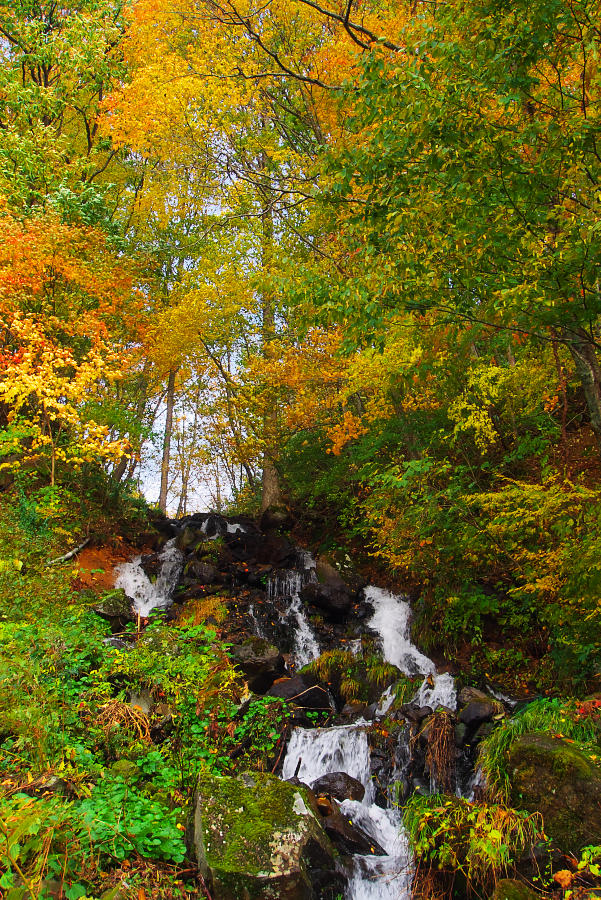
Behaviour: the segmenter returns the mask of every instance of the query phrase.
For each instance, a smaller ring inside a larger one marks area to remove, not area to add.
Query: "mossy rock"
[[[534,892],[526,885],[519,881],[512,879],[503,879],[497,883],[495,890],[490,899],[491,900],[536,900],[541,896]]]
[[[524,734],[511,745],[508,768],[511,782],[511,799],[514,806],[533,812],[540,811],[543,816],[546,833],[561,852],[578,854],[584,846],[601,844],[601,769],[572,744],[561,738],[543,734]]]
[[[109,621],[118,619],[124,622],[134,622],[136,617],[133,608],[132,600],[128,597],[123,589],[114,589],[104,593],[92,608],[95,613]]]
[[[333,848],[311,809],[309,802],[302,789],[264,773],[247,773],[238,777],[217,777],[204,774],[199,780],[195,805],[194,840],[198,864],[203,875],[210,883],[211,896],[216,900],[310,900],[314,897],[333,898],[342,890],[340,880],[334,871]],[[330,886],[323,884],[323,873],[331,872]],[[320,885],[319,894],[313,888],[318,881]]]

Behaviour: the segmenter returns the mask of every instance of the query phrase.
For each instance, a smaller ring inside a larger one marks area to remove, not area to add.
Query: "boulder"
[[[149,578],[158,576],[161,566],[160,553],[150,553],[148,554],[142,554],[140,562],[140,566]]]
[[[347,799],[361,801],[365,793],[365,789],[361,782],[344,772],[335,772],[326,774],[322,776],[312,783],[311,788],[316,795],[325,795],[340,801]]]
[[[515,807],[542,813],[546,832],[559,850],[577,857],[584,846],[601,844],[601,767],[595,764],[573,745],[564,739],[546,734],[523,734],[513,743],[509,752],[508,768],[511,785],[511,801]]]
[[[497,701],[487,698],[482,699],[472,699],[468,703],[461,711],[459,715],[459,721],[475,729],[481,723],[490,721],[497,712],[498,714],[500,706],[502,712],[502,705]]]
[[[320,610],[331,622],[343,621],[349,613],[353,604],[354,596],[350,589],[342,582],[338,584],[323,584],[311,582],[302,587],[300,594],[302,601]]]
[[[322,819],[322,824],[327,835],[337,848],[345,854],[356,854],[378,856],[386,855],[386,851],[369,835],[359,826],[353,823],[351,819],[339,809],[334,801],[326,817]]]
[[[255,693],[263,693],[271,687],[276,679],[281,677],[285,671],[284,659],[277,648],[262,638],[254,637],[246,640],[240,645],[235,645],[230,648],[230,654],[234,663],[242,670],[248,683],[249,689]]]
[[[316,678],[307,674],[297,674],[290,678],[285,678],[277,680],[266,693],[271,696],[281,697],[299,707],[312,710],[331,709],[331,704],[328,690],[325,685],[320,684]]]
[[[110,622],[112,628],[119,630],[125,627],[128,622],[133,622],[137,619],[133,607],[133,602],[131,598],[126,595],[124,589],[114,589],[104,593],[99,601],[92,608],[95,613]]]
[[[217,583],[222,580],[221,576],[217,567],[207,562],[192,557],[186,564],[184,568],[184,575],[198,585],[207,585]]]
[[[458,698],[458,704],[459,708],[466,706],[473,700],[487,700],[491,699],[486,693],[472,686],[464,686],[459,693]]]
[[[514,879],[502,879],[497,884],[490,900],[537,900],[540,896],[523,883]]]
[[[265,509],[261,516],[260,523],[261,530],[266,532],[283,528],[290,528],[293,523],[292,517],[286,507],[280,504],[272,505]]]
[[[264,773],[248,773],[237,777],[220,777],[204,774],[199,779],[195,801],[193,839],[198,867],[206,880],[212,900],[311,900],[316,897],[332,900],[343,890],[341,878],[335,871],[334,850],[305,797],[303,788],[292,785]]]

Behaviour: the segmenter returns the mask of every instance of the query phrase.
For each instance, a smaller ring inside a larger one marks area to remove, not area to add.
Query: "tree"
[[[342,275],[320,297],[328,310],[345,320],[354,343],[384,342],[388,320],[404,309],[419,313],[436,310],[438,322],[480,323],[541,342],[561,341],[571,353],[584,392],[592,427],[601,443],[601,371],[598,358],[598,319],[601,308],[599,211],[601,76],[594,60],[599,51],[598,5],[590,0],[536,4],[475,0],[467,4],[450,3],[437,7],[434,19],[412,19],[399,40],[406,53],[385,54],[378,47],[366,58],[363,76],[351,97],[355,104],[354,137],[343,150],[334,152],[326,201],[337,217],[330,227],[343,237],[338,248],[349,256]]]

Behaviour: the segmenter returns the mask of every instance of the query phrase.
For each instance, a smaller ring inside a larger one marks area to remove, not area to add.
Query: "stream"
[[[319,728],[296,727],[291,734],[281,773],[283,779],[296,778],[310,786],[324,774],[343,772],[360,782],[366,790],[362,801],[345,799],[339,804],[342,814],[380,847],[384,856],[354,854],[340,865],[347,882],[345,900],[409,900],[411,895],[412,859],[398,807],[392,803],[386,784],[375,786],[368,730],[374,723],[359,718],[350,724]],[[364,599],[373,611],[364,623],[364,632],[377,637],[383,659],[411,678],[424,677],[413,701],[418,706],[456,708],[457,698],[453,678],[447,674],[438,674],[434,663],[410,641],[411,610],[407,599],[375,586],[364,587]],[[317,582],[315,561],[307,552],[296,548],[296,561],[287,567],[274,568],[265,582],[265,601],[290,635],[289,671],[294,672],[318,657],[322,651],[319,637],[312,627],[301,597],[302,586]],[[119,566],[116,587],[123,588],[141,617],[147,617],[153,609],[165,609],[171,604],[184,565],[184,555],[177,547],[176,538],[171,538],[158,556],[158,573],[153,579],[144,573],[140,557]],[[214,517],[203,521],[201,529],[207,540],[225,535],[230,541],[248,539],[244,527]],[[390,782],[401,780],[411,756],[408,727],[398,740]],[[374,716],[376,720],[386,715],[394,700],[393,688],[388,688],[376,705]],[[253,602],[246,602],[246,618],[250,632],[264,638]],[[355,653],[360,652],[360,639],[340,644]]]

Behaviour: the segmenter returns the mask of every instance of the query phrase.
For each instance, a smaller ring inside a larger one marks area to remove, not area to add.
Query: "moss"
[[[489,900],[535,900],[539,896],[531,890],[524,884],[514,879],[503,879],[497,883],[494,893]]]
[[[601,769],[590,760],[574,745],[561,738],[542,734],[524,734],[511,745],[509,756],[509,766],[512,802],[532,812],[540,811],[544,819],[546,832],[563,852],[578,853],[586,844],[599,844],[601,840]]]

